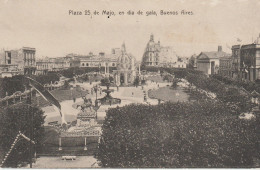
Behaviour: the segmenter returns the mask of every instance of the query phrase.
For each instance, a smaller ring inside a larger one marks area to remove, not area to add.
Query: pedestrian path
[[[164,83],[148,82],[148,84],[143,86],[143,89],[141,86],[135,87],[119,87],[119,91],[118,92],[116,87],[109,87],[115,91],[110,94],[115,98],[120,98],[121,100],[121,104],[115,105],[110,106],[110,105],[102,105],[98,111],[98,119],[103,120],[105,119],[106,113],[104,112],[110,108],[114,108],[118,106],[121,107],[132,103],[145,104],[149,104],[153,105],[158,104],[158,100],[156,99],[150,99],[148,96],[148,90],[151,89],[157,89],[171,84],[169,83]],[[73,100],[66,100],[61,102],[60,101],[61,106],[61,110],[65,115],[65,120],[69,122],[75,120],[77,115],[80,111],[80,108],[76,109],[73,105],[74,104]],[[45,125],[48,125],[48,122],[55,121],[61,122],[60,121],[60,114],[57,109],[56,111],[53,106],[46,106],[48,107],[43,107],[42,109],[45,113],[46,117],[45,121]],[[98,83],[94,81],[91,85],[88,83],[80,83],[76,84],[89,90],[95,85]],[[91,93],[85,97],[93,99],[92,100],[92,102],[94,102],[96,98],[96,94],[95,93],[91,94]],[[77,98],[75,102],[80,104],[84,103],[82,98]],[[98,98],[102,98],[106,95],[104,92],[100,95],[99,91],[98,94]],[[144,91],[146,94],[147,100],[145,103],[144,100]],[[105,86],[101,86],[102,90],[107,88]]]
[[[38,160],[34,163],[33,163],[32,167],[36,169],[37,168],[49,168],[53,169],[58,168],[58,169],[63,168],[61,169],[73,168],[88,168],[99,167],[96,162],[98,160],[92,156],[77,156],[75,160],[62,160],[62,158],[60,157],[48,157],[41,156],[41,157],[36,159]]]

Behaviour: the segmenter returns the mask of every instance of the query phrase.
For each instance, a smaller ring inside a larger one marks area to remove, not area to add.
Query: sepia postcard
[[[76,168],[193,168],[260,168],[260,9],[260,0],[0,0],[0,168],[33,168],[37,169]]]

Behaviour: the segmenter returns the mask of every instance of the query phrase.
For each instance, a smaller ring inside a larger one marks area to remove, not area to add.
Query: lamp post
[[[73,99],[72,93],[73,87],[70,88],[71,94],[71,99]]]
[[[99,106],[98,105],[97,96],[98,87],[97,83],[95,87],[94,85],[94,90],[96,94],[95,107]]]
[[[32,142],[33,132],[34,134],[33,129],[33,119],[34,115],[32,111],[31,104],[32,104],[31,101],[32,103],[31,97],[32,99],[32,92],[30,87],[30,93],[29,97],[27,101],[29,113],[30,129],[30,136],[29,134],[30,138],[30,146],[29,150],[30,160],[30,168],[32,168]]]

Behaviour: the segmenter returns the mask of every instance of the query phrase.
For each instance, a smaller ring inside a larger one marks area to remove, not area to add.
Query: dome
[[[135,63],[135,59],[131,54],[126,52],[125,44],[123,43],[122,47],[121,48],[121,53],[118,58],[117,65],[117,69],[120,70],[129,70],[134,67]]]
[[[131,65],[131,56],[127,55],[129,54],[123,53],[118,57],[118,68],[123,69],[130,69]]]

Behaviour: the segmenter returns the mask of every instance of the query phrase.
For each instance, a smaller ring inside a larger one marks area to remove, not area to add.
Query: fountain
[[[106,96],[102,98],[96,100],[102,104],[100,105],[108,105],[119,104],[121,103],[121,99],[115,98],[112,97],[110,93],[115,91],[113,89],[109,89],[110,85],[111,84],[109,80],[107,80],[106,85],[107,89],[101,90],[106,93]]]

